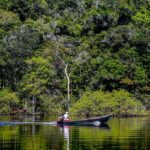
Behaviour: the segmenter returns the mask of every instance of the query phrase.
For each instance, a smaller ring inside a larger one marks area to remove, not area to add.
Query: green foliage
[[[135,14],[132,18],[136,25],[141,26],[147,26],[147,28],[150,24],[150,17],[149,19],[150,14],[149,10],[148,10],[143,7],[142,9]]]
[[[36,111],[43,112],[43,114],[50,115],[60,115],[62,114],[64,110],[62,106],[64,106],[64,102],[61,98],[60,100],[60,95],[59,94],[55,95],[40,95],[40,105],[39,110]]]
[[[107,92],[97,91],[90,93],[92,92],[85,92],[82,96],[80,100],[72,107],[72,113],[76,115],[100,115],[105,114],[112,113],[116,115],[125,115],[138,114],[143,112],[144,114],[145,109],[139,101],[135,99],[135,97],[126,91],[124,90],[114,91],[110,93]]]
[[[49,7],[51,9],[59,12],[59,11],[63,10],[67,8],[70,9],[70,8],[75,9],[77,8],[78,4],[78,0],[74,1],[75,0],[61,0],[63,1],[57,0],[46,0]]]
[[[0,9],[0,28],[4,30],[5,31],[10,31],[8,30],[13,29],[21,24],[21,23],[18,16],[16,16],[18,15],[14,13],[10,11],[11,12]]]
[[[14,89],[16,89],[16,87],[23,74],[25,73],[26,65],[25,60],[26,58],[30,58],[33,54],[34,53],[34,49],[38,48],[43,41],[44,43],[43,36],[43,32],[42,32],[35,28],[27,26],[28,25],[21,25],[21,26],[15,29],[16,30],[11,30],[7,35],[3,37],[2,44],[1,43],[2,48],[0,51],[2,55],[0,56],[2,57],[1,60],[3,60],[3,65],[0,67],[2,68],[1,75],[4,81],[3,86],[5,86],[7,81],[7,83],[8,85]]]
[[[46,14],[47,14],[48,8],[47,2],[44,0],[25,0],[27,1],[21,0],[12,0],[12,3],[10,9],[11,10],[14,12],[18,13],[20,17],[21,20],[23,21],[27,19],[27,18],[31,18],[35,20],[40,17]]]
[[[126,67],[119,61],[114,59],[110,59],[110,60],[103,61],[105,62],[101,65],[103,66],[99,68],[99,75],[104,79],[111,80],[109,79],[119,80],[125,75]]]
[[[28,94],[37,96],[43,92],[45,92],[44,91],[46,87],[46,83],[47,85],[49,81],[50,82],[51,77],[54,75],[54,71],[52,70],[52,66],[49,61],[44,59],[41,57],[32,57],[31,59],[26,61],[28,65],[28,69],[27,72],[23,77],[22,81],[21,82],[22,91],[27,92]]]
[[[141,90],[147,91],[148,92],[143,94],[137,95],[136,95],[139,100],[140,98],[141,103],[149,110],[150,106],[150,94],[149,96],[150,87],[145,87]]]
[[[3,9],[7,9],[5,10],[9,9],[12,3],[11,2],[13,1],[9,0],[1,0],[0,3],[0,8]]]
[[[0,113],[8,114],[9,113],[19,104],[19,99],[16,93],[11,90],[7,88],[3,89],[1,89],[0,92],[0,106],[1,108]]]
[[[145,69],[139,66],[137,66],[135,70],[135,75],[134,79],[136,83],[142,84],[146,83],[148,79]]]
[[[27,99],[28,105],[32,105],[29,99],[34,95],[37,99],[36,110],[40,112],[54,113],[58,113],[66,108],[66,95],[67,91],[66,87],[67,83],[66,77],[64,71],[64,64],[61,59],[68,65],[68,71],[71,81],[70,88],[74,103],[79,102],[78,100],[85,91],[90,90],[94,95],[96,90],[98,95],[104,97],[103,99],[107,99],[107,102],[100,99],[111,110],[108,112],[114,111],[114,108],[119,107],[119,102],[111,99],[113,93],[117,101],[117,92],[107,93],[107,91],[112,91],[116,89],[126,89],[135,96],[139,90],[139,94],[148,93],[150,73],[150,47],[149,43],[150,39],[149,17],[150,13],[149,9],[150,5],[149,1],[145,0],[100,0],[38,0],[1,0],[0,3],[0,88],[9,88],[17,93],[21,99]],[[128,101],[124,104],[125,108],[121,108],[120,114],[124,114],[127,107],[127,113],[132,112],[127,104],[128,102],[135,111],[135,100],[137,103],[140,98],[134,99],[128,92],[124,92]],[[83,105],[88,106],[89,110],[93,110],[94,114],[98,113],[108,113],[97,107],[94,108],[95,104],[89,99],[87,103],[83,101]],[[142,99],[143,104],[146,105],[149,103]],[[49,111],[51,105],[54,109]],[[106,92],[98,92],[103,89]],[[110,104],[114,105],[113,109]],[[122,93],[119,90],[118,94]],[[51,98],[48,98],[50,94]],[[57,110],[58,105],[59,111]]]

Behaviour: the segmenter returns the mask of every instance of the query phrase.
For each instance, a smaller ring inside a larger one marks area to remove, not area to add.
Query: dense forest
[[[0,108],[0,114],[31,114],[33,113],[47,115],[55,115],[60,114],[68,109],[67,86],[67,80],[65,72],[66,67],[70,81],[70,112],[75,115],[98,115],[112,113],[117,115],[142,114],[147,114],[150,109],[150,0],[0,0]]]

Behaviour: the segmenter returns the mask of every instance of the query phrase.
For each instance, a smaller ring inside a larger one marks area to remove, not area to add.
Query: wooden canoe
[[[87,126],[85,125],[90,126],[88,125],[98,126],[102,123],[106,123],[110,118],[112,115],[107,115],[103,116],[97,117],[85,119],[72,121],[68,120],[61,121],[57,121],[57,125],[73,125],[76,126],[74,125],[81,126],[82,125]]]

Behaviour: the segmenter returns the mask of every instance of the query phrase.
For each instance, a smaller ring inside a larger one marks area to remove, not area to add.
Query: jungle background
[[[67,110],[67,81],[64,70],[65,67],[61,60],[63,60],[68,66],[68,72],[70,79],[71,108],[70,112],[75,115],[98,115],[112,113],[116,115],[135,115],[148,114],[150,107],[150,16],[150,0],[0,0],[0,108],[0,114],[22,114],[57,115],[62,113]]]

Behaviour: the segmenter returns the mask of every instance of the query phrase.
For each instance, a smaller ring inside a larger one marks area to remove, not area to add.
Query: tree
[[[63,60],[60,58],[62,62],[65,67],[64,71],[67,79],[67,89],[68,103],[68,112],[70,112],[70,78],[68,74],[68,64],[65,63],[64,60]]]
[[[54,73],[53,68],[51,62],[51,58],[47,59],[45,59],[39,56],[40,57],[33,57],[30,59],[26,61],[28,65],[28,69],[26,74],[24,75],[22,80],[20,84],[21,90],[22,91],[26,93],[30,99],[32,96],[32,113],[34,116],[35,112],[35,109],[37,98],[39,98],[40,94],[43,94],[41,93],[46,92],[46,86],[50,81],[51,83],[51,78],[53,77]]]
[[[48,13],[48,6],[46,1],[44,0],[25,0],[27,1],[21,0],[12,0],[12,4],[11,5],[10,10],[19,14],[20,18],[20,20],[24,21],[28,18],[31,18],[35,20],[40,17]]]

